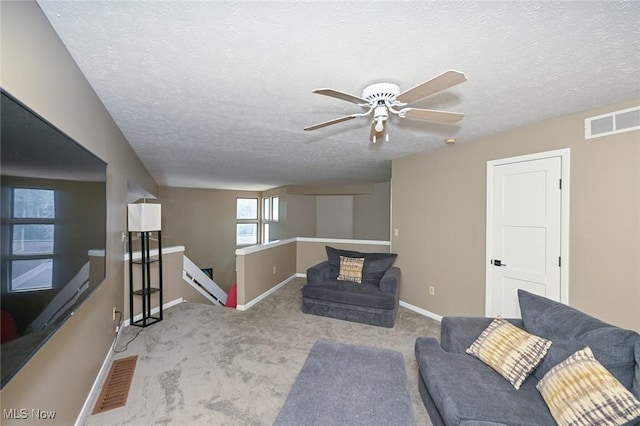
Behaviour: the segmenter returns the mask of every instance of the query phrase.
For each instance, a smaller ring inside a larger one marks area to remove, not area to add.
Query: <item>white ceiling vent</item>
[[[585,119],[585,139],[594,138],[604,136],[640,129],[640,106]]]

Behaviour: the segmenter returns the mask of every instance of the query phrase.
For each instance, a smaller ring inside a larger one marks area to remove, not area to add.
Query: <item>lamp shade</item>
[[[161,204],[150,204],[144,203],[142,204],[128,204],[128,230],[131,232],[144,232],[161,230]]]

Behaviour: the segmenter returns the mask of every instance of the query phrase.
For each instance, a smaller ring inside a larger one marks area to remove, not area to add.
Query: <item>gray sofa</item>
[[[392,253],[365,253],[338,249],[326,246],[328,260],[315,265],[307,270],[307,284],[302,288],[303,300],[302,311],[305,313],[390,328],[394,326],[399,304],[399,298],[401,278],[400,269],[392,266],[397,255]],[[340,256],[365,259],[363,267],[362,283],[337,280],[340,264]]]
[[[587,346],[591,348],[595,357],[629,390],[640,400],[640,334],[612,326],[566,305],[520,290],[518,296],[523,320],[508,320],[514,324],[530,333],[546,338],[553,342],[546,356],[518,390],[491,368],[465,351],[491,322],[493,318],[444,317],[441,324],[441,342],[429,337],[419,337],[415,344],[415,352],[419,368],[419,390],[425,406],[434,425],[507,425],[511,426],[530,425],[552,425],[556,424],[535,385],[551,368],[575,352]],[[629,426],[639,423],[632,421]]]

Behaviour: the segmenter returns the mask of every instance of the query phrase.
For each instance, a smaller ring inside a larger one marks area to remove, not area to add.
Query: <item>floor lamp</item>
[[[128,204],[129,257],[130,324],[143,327],[153,324],[162,320],[162,305],[163,301],[162,290],[162,254],[161,231],[161,204]],[[132,238],[134,233],[139,233],[141,242],[141,258],[139,262],[133,260],[133,251]],[[134,263],[141,265],[142,284],[140,289],[134,291],[133,267]],[[153,232],[157,232],[158,252],[157,260],[150,257],[150,240]],[[142,318],[136,321],[134,317],[134,296],[141,296],[142,306]],[[154,292],[159,294],[159,311],[157,316],[151,316],[151,296]],[[151,286],[151,264],[158,262],[158,287]]]

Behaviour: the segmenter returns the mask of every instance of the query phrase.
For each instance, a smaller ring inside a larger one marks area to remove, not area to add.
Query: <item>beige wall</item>
[[[373,191],[373,184],[369,183],[364,184],[330,184],[308,185],[291,185],[286,187],[288,194],[309,195],[346,195],[369,194]]]
[[[263,196],[279,195],[281,204],[281,222],[271,224],[271,240],[299,237],[338,238],[350,238],[370,240],[389,240],[390,231],[390,181],[380,183],[338,186],[327,185],[287,186],[264,192]]]
[[[399,236],[392,239],[392,250],[400,255],[396,263],[404,270],[401,300],[439,315],[484,315],[486,191],[486,161],[563,148],[571,148],[570,183],[570,273],[569,304],[615,325],[640,330],[640,159],[640,133],[636,131],[584,141],[584,118],[638,105],[640,99],[608,107],[549,120],[507,132],[392,161],[393,228],[398,228]],[[436,288],[436,296],[429,296],[427,289],[430,284]]]
[[[375,244],[353,243],[349,243],[318,239],[315,241],[298,241],[297,248],[296,271],[301,274],[305,274],[308,268],[321,262],[327,260],[327,256],[325,247],[329,246],[340,249],[364,252],[369,252],[388,253],[391,247],[387,244]]]
[[[380,183],[361,185],[337,185],[302,187],[288,187],[286,196],[289,227],[289,231],[285,238],[300,237],[339,238],[389,241],[389,233],[391,194],[391,182],[380,182]],[[310,193],[306,195],[292,194],[305,191]]]
[[[284,235],[279,236],[279,238],[306,237],[315,237],[316,211],[316,196],[310,195],[306,195],[286,194],[286,200],[287,218],[286,218]]]
[[[163,216],[162,220],[163,232],[163,244],[168,245],[180,245],[185,246],[185,254],[197,265],[202,268],[213,268],[213,279],[221,288],[227,292],[236,280],[235,267],[236,233],[236,197],[260,197],[260,192],[159,187],[158,200],[162,205]]]
[[[294,240],[290,243],[271,248],[272,249],[263,250],[238,257],[238,283],[245,283],[238,286],[238,305],[245,305],[290,277],[295,274],[296,269],[296,244]]]
[[[388,241],[390,237],[390,205],[391,201],[390,196],[391,187],[390,182],[382,182],[373,185],[373,191],[369,194],[354,195],[353,210],[353,238],[358,239],[364,239]]]
[[[315,236],[321,238],[330,238],[353,239],[353,195],[325,195],[323,196],[318,196],[316,202],[316,232]]]
[[[34,1],[20,2],[0,2],[1,56],[2,69],[0,84],[4,89],[108,163],[106,280],[96,291],[8,384],[1,392],[2,408],[37,408],[57,411],[56,419],[46,422],[51,425],[68,425],[74,423],[113,341],[115,324],[112,320],[113,306],[123,311],[125,298],[122,278],[124,273],[123,250],[121,234],[125,229],[127,189],[127,179],[137,182],[153,191],[157,186],[116,126]],[[3,418],[2,424],[24,424],[24,421],[10,421]],[[63,383],[65,392],[59,392]]]

